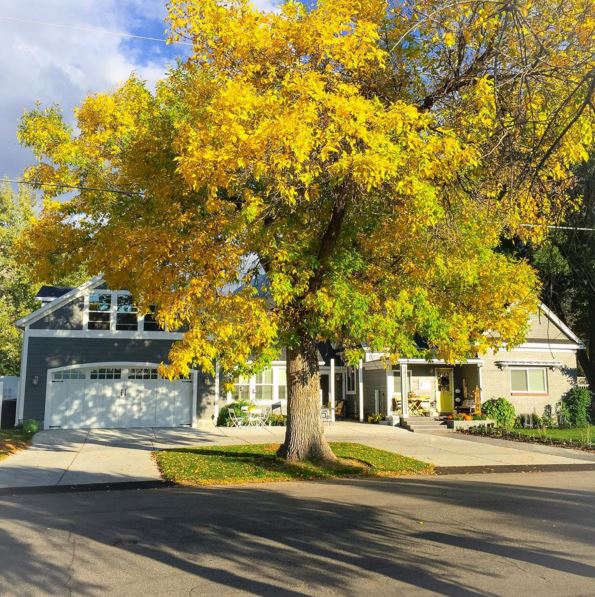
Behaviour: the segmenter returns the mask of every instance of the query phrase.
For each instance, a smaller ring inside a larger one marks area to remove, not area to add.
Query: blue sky
[[[186,51],[183,46],[168,46],[163,43],[129,38],[119,33],[128,33],[160,38],[164,37],[165,0],[2,0],[0,14],[0,38],[3,42],[0,59],[0,177],[19,178],[26,166],[32,163],[34,157],[20,146],[15,138],[18,121],[24,110],[33,107],[37,100],[45,104],[59,104],[70,119],[73,109],[87,94],[114,89],[133,71],[152,84],[161,77],[171,63]],[[255,4],[264,9],[271,9],[277,0],[256,0]]]

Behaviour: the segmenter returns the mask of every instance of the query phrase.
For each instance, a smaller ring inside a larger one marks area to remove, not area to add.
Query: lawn
[[[339,460],[332,464],[324,464],[309,461],[297,464],[291,464],[276,456],[278,444],[219,446],[174,449],[155,452],[154,457],[164,479],[183,485],[201,485],[251,483],[276,481],[328,479],[345,477],[372,476],[395,476],[409,474],[429,474],[434,470],[431,465],[401,455],[355,443],[331,442],[331,448]]]
[[[566,441],[581,442],[586,443],[588,439],[591,443],[593,440],[593,434],[594,428],[591,426],[586,428],[573,428],[569,429],[561,428],[548,428],[544,430],[538,429],[515,429],[514,431],[524,435],[540,438],[545,437],[559,441]]]
[[[0,430],[0,460],[17,451],[28,447],[33,434],[24,432],[20,429],[8,429],[4,430]]]

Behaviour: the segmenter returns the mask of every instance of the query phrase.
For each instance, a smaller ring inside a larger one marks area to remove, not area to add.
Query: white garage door
[[[172,427],[192,424],[192,383],[190,379],[170,381],[159,378],[156,367],[95,367],[49,372],[50,377],[47,401],[47,426],[51,428],[116,428],[139,427]]]

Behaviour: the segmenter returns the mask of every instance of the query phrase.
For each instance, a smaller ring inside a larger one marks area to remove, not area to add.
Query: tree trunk
[[[323,426],[320,414],[320,381],[317,352],[315,343],[310,340],[302,341],[301,346],[287,350],[288,414],[285,441],[278,453],[289,461],[302,461],[307,459],[332,461],[337,460],[324,436]]]

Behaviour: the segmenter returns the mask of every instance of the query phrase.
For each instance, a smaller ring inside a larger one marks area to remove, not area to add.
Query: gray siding
[[[84,299],[80,297],[64,305],[35,322],[30,325],[31,329],[71,330],[83,330],[83,317]]]
[[[25,377],[22,381],[25,385],[24,419],[36,419],[42,423],[44,416],[46,393],[47,370],[53,368],[78,364],[108,362],[148,362],[159,363],[167,361],[169,351],[173,340],[143,340],[88,338],[45,338],[29,337],[27,365]],[[213,380],[199,372],[197,399],[197,419],[210,419],[214,411],[215,397]],[[39,383],[34,386],[33,381],[36,375]]]
[[[375,404],[375,390],[379,390],[378,412],[386,413],[386,383],[387,371],[383,368],[379,369],[364,369],[363,375],[364,389],[364,418],[376,411]]]

